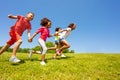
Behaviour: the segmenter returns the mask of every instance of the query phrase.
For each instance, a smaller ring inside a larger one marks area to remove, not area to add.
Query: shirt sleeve
[[[19,19],[23,16],[18,15],[17,18]]]

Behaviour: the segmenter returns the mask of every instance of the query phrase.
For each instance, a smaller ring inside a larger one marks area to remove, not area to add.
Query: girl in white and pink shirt
[[[38,34],[40,34],[40,36],[38,40],[38,41],[42,48],[42,53],[41,51],[42,55],[42,61],[40,63],[41,65],[45,65],[45,54],[47,50],[47,47],[45,43],[47,38],[50,37],[51,37],[49,29],[51,26],[51,22],[48,18],[44,18],[42,19],[40,25],[41,23],[41,27],[33,34],[31,38],[29,38],[29,42],[32,42],[32,39]]]

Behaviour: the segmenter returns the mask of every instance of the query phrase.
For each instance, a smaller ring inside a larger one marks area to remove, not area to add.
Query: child
[[[54,33],[55,39],[55,46],[50,48],[47,49],[49,50],[56,50],[57,49],[59,44],[59,40],[60,32],[62,31],[60,27],[57,27],[55,30],[55,35]]]
[[[41,26],[32,36],[29,40],[31,43],[32,41],[32,40],[39,32],[41,34],[38,40],[38,41],[42,48],[42,61],[40,63],[41,65],[45,65],[46,64],[44,60],[45,60],[45,56],[47,49],[46,44],[45,43],[47,38],[50,37],[51,37],[49,29],[51,26],[51,22],[48,18],[44,18],[42,19],[40,25],[41,23]]]
[[[76,28],[76,25],[73,23],[72,23],[68,25],[68,27],[69,28],[63,29],[67,31],[63,31],[60,36],[59,38],[61,38],[59,40],[62,45],[58,51],[57,49],[57,54],[58,52],[61,56],[62,55],[62,51],[65,49],[70,47],[70,45],[66,40],[66,39],[69,35],[71,32],[72,31]]]
[[[27,30],[28,32],[28,41],[30,37],[31,24],[30,21],[33,20],[34,16],[34,13],[30,12],[28,13],[27,13],[26,17],[25,17],[18,15],[19,16],[8,15],[9,18],[13,19],[17,19],[17,20],[14,26],[11,27],[10,30],[9,34],[11,38],[11,39],[7,41],[7,44],[3,47],[2,47],[0,51],[0,55],[5,51],[12,45],[15,43],[15,46],[14,46],[12,55],[9,61],[12,62],[16,63],[21,61],[16,57],[16,53],[22,42],[22,38],[21,37],[24,31]]]
[[[55,37],[55,46],[47,49],[50,50],[56,50],[57,52],[59,45],[61,46],[59,42],[59,38],[62,32],[67,30],[63,30],[59,27],[58,26],[55,30],[55,34],[53,34]],[[65,57],[65,55],[63,53],[61,57]],[[54,59],[57,57],[53,56]],[[60,55],[58,54],[60,53],[56,54],[56,55]]]

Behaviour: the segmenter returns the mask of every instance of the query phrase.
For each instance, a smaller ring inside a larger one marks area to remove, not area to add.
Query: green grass
[[[17,57],[22,60],[22,62],[17,64],[10,63],[9,60],[11,54],[6,52],[0,56],[0,80],[120,80],[120,54],[86,54],[66,54],[67,57],[65,58],[60,58],[59,56],[57,60],[52,59],[53,54],[46,54],[46,63],[48,63],[44,66],[40,65],[41,57],[42,56],[38,54],[34,54],[31,60],[28,58],[28,54],[26,53],[19,53],[18,52]]]

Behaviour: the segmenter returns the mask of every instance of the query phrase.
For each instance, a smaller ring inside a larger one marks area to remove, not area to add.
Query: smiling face
[[[47,18],[43,18],[40,23],[40,25],[47,27],[45,28],[50,28],[52,23],[51,20],[50,20]]]
[[[29,21],[33,20],[34,16],[34,13],[29,13],[26,15],[26,19]]]
[[[76,29],[76,24],[72,23],[67,26],[73,30]]]
[[[49,28],[51,27],[51,22],[47,22],[49,23],[45,26]]]
[[[75,23],[72,27],[72,29],[73,31],[76,27]]]

